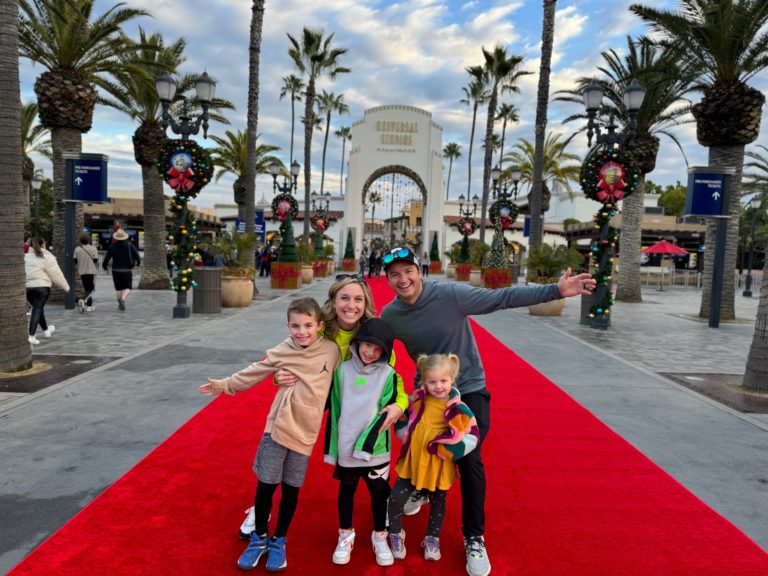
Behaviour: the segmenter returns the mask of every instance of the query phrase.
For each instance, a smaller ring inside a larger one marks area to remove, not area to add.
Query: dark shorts
[[[112,271],[112,275],[113,279],[114,287],[116,291],[127,290],[125,289],[132,290],[132,271]]]

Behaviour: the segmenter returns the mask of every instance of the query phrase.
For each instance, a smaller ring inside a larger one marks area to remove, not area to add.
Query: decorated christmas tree
[[[344,256],[345,259],[353,259],[354,261],[355,255],[354,242],[351,229],[348,229],[346,245]]]

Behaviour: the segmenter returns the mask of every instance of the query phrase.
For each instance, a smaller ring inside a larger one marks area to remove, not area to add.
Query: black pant
[[[92,297],[95,290],[95,276],[92,274],[82,274],[81,278],[84,290],[84,295],[85,305],[90,307],[93,303],[93,299]]]
[[[362,477],[366,484],[371,498],[371,506],[374,530],[379,531],[385,530],[386,526],[387,502],[391,489],[387,479],[381,476],[381,467],[346,468],[337,465],[334,475],[340,482],[337,503],[340,529],[352,529],[354,498],[359,479]],[[388,464],[383,467],[388,468]]]
[[[462,500],[462,530],[465,537],[484,535],[484,508],[486,489],[486,479],[484,467],[481,457],[481,447],[490,427],[490,393],[486,390],[481,390],[463,395],[461,399],[474,413],[479,428],[480,438],[476,449],[457,461],[459,471]]]
[[[51,287],[34,287],[26,289],[26,294],[27,300],[32,307],[29,328],[29,335],[34,335],[39,324],[44,331],[48,329],[48,325],[44,313],[44,307],[50,295]]]

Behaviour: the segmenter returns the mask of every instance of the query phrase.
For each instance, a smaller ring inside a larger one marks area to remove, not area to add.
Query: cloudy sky
[[[267,0],[263,32],[259,126],[262,142],[280,146],[286,164],[289,156],[290,126],[290,102],[278,99],[283,76],[296,72],[289,57],[287,32],[298,38],[304,26],[335,34],[333,45],[350,49],[339,62],[353,71],[332,82],[323,79],[317,88],[343,94],[351,115],[332,118],[332,132],[361,118],[365,109],[386,104],[401,104],[425,108],[444,130],[444,142],[460,142],[465,156],[454,163],[451,184],[452,198],[467,188],[467,154],[472,118],[470,108],[460,103],[467,80],[466,67],[483,63],[481,48],[499,44],[524,57],[523,68],[534,73],[521,79],[520,94],[502,97],[520,110],[520,123],[507,127],[507,150],[519,137],[533,141],[543,2],[539,0],[404,0],[397,2],[378,0]],[[232,126],[212,125],[209,133],[223,135],[225,129],[246,129],[250,0],[127,0],[126,5],[144,8],[153,15],[138,22],[147,32],[162,32],[167,44],[183,35],[187,42],[187,60],[180,70],[186,74],[206,71],[218,81],[217,95],[234,102],[236,110],[228,114]],[[550,93],[573,87],[576,78],[596,75],[601,51],[611,48],[624,51],[627,35],[637,36],[647,30],[628,10],[629,0],[562,0],[558,2]],[[109,188],[135,190],[141,189],[141,171],[133,159],[131,137],[135,127],[128,117],[100,105],[96,110],[92,130],[83,137],[83,151],[109,154]],[[685,160],[671,141],[662,139],[657,168],[648,178],[663,185],[687,180]],[[706,150],[695,139],[695,125],[689,124],[674,129],[684,146],[689,165],[707,164]],[[209,185],[195,201],[203,206],[232,201],[232,177],[223,177],[218,183]],[[326,190],[338,191],[342,143],[331,134],[327,159]],[[580,110],[575,104],[551,103],[549,110],[549,129],[570,134],[577,124],[563,124],[561,119]],[[22,101],[34,100],[33,83],[43,69],[21,60]],[[473,158],[473,190],[481,191],[482,154],[476,134]],[[318,133],[313,140],[313,183],[318,188],[322,135]],[[271,178],[259,177],[256,196],[271,197]],[[586,150],[586,137],[576,137],[569,150],[582,156]],[[752,80],[752,85],[768,94],[768,80],[765,75]],[[646,0],[656,8],[674,8],[675,0]],[[100,14],[114,2],[97,1],[95,14]],[[485,111],[478,115],[479,135],[485,130]],[[764,121],[759,142],[767,142],[768,122]],[[298,128],[296,150],[302,150],[303,132]],[[51,169],[40,159],[35,159],[49,174]]]

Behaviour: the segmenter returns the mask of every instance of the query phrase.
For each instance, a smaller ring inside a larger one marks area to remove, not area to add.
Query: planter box
[[[297,262],[273,262],[271,269],[271,287],[275,289],[294,289],[299,287],[301,274],[300,269],[300,264]]]
[[[532,305],[528,307],[529,313],[530,315],[541,316],[557,316],[561,315],[565,304],[565,298],[560,299],[538,304]]]
[[[301,279],[303,284],[311,284],[313,280],[314,274],[312,265],[302,265],[300,269],[301,271]]]
[[[470,275],[472,268],[471,264],[457,264],[455,269],[456,271],[456,279],[459,281],[469,281]]]
[[[342,260],[342,271],[347,272],[357,272],[357,260],[353,259],[346,258]]]
[[[483,279],[483,285],[485,288],[494,289],[502,288],[511,286],[513,279],[513,274],[511,270],[507,268],[488,268],[484,270]]]
[[[482,269],[472,269],[469,276],[469,281],[472,286],[479,287],[483,286]]]
[[[232,277],[222,276],[221,281],[221,305],[224,307],[246,307],[250,305],[252,300],[254,287],[252,279],[247,277]]]
[[[314,276],[318,278],[325,278],[327,275],[327,261],[317,261],[312,264]]]
[[[440,261],[430,261],[429,266],[429,271],[430,275],[433,274],[440,274],[442,270],[442,265]]]
[[[446,266],[445,273],[447,278],[456,278],[456,265],[454,264],[449,264]]]

